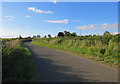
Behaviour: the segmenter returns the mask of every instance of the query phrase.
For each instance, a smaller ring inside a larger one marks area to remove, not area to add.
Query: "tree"
[[[52,35],[48,34],[48,37],[51,38],[51,36]]]
[[[105,31],[102,38],[102,43],[106,45],[108,45],[109,41],[112,37],[112,35],[107,31]]]
[[[71,33],[68,31],[69,32],[65,31],[64,32],[64,36],[71,36]]]
[[[70,35],[74,37],[78,35],[74,32]]]
[[[103,35],[104,36],[112,35],[107,31],[105,31]]]
[[[46,38],[46,35],[43,37]]]
[[[37,35],[37,38],[40,38],[40,35]]]
[[[30,36],[27,38],[32,38]]]
[[[67,31],[64,31],[64,34],[67,34]]]
[[[96,34],[94,34],[93,37],[96,37]]]
[[[36,38],[35,34],[32,38]]]
[[[23,39],[22,38],[19,34],[19,39]]]
[[[57,36],[60,37],[64,37],[64,33],[63,32],[59,32]]]

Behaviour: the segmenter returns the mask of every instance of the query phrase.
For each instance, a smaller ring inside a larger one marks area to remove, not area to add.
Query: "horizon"
[[[37,35],[29,36],[24,36],[22,37],[20,34],[18,37],[8,38],[10,37],[6,38],[2,38],[0,37],[2,39],[15,39],[20,37],[24,38],[30,38],[28,37],[33,38],[35,38],[32,36],[36,36],[37,39]],[[103,36],[104,35],[96,34],[92,34],[94,35],[89,34],[85,35],[78,35],[75,37],[86,36],[90,36],[88,35],[95,36],[93,35],[99,36]],[[40,38],[49,38],[49,37],[47,36],[52,34],[49,34],[41,37],[39,34]],[[112,34],[109,32],[111,35],[116,35],[120,34],[120,32],[116,32],[113,34]],[[54,38],[58,36],[56,34],[55,36],[51,36],[51,38]],[[104,34],[106,31],[103,33]],[[68,30],[67,32],[69,32]],[[64,34],[64,31],[63,32]],[[59,32],[58,31],[58,33],[59,33]],[[70,33],[71,33],[71,32],[70,31]],[[75,32],[74,31],[74,33],[75,33]],[[47,37],[45,37],[45,36],[46,36]]]
[[[9,2],[11,3],[3,2],[2,5],[2,32],[0,35],[0,37],[5,38],[14,38],[19,37],[20,34],[22,37],[26,37],[35,35],[39,35],[42,37],[46,35],[51,34],[52,37],[57,35],[58,32],[62,32],[66,30],[66,31],[75,32],[79,35],[81,34],[84,35],[91,35],[95,34],[104,35],[102,34],[106,31],[108,31],[112,34],[118,33],[118,3],[116,2],[76,2],[78,3],[72,2],[59,2],[55,3],[45,2],[37,2],[39,3],[33,2]]]

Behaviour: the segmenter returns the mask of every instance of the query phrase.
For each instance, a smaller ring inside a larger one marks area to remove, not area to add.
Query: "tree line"
[[[111,32],[105,31],[103,35],[99,36],[101,35],[95,35],[97,34],[92,35],[88,35],[82,36],[83,35],[79,36],[74,32],[72,33],[69,31],[64,31],[62,32],[58,32],[57,36],[55,36],[55,38],[58,37],[69,37],[67,38],[71,37],[75,37],[78,38],[82,40],[86,39],[90,40],[95,39],[99,39],[100,41],[100,39],[104,42],[105,42],[106,45],[109,41],[109,39],[111,39],[112,38],[112,39],[117,41],[118,43],[118,35],[113,35],[109,33]],[[35,35],[32,37],[28,36],[30,37],[25,37],[28,38],[41,38],[41,36],[39,35]],[[47,38],[48,36],[48,38],[52,38],[52,37],[49,33],[46,37],[46,34],[43,38]],[[23,37],[19,36],[20,39],[23,39],[21,38]],[[111,37],[115,37],[113,38]]]

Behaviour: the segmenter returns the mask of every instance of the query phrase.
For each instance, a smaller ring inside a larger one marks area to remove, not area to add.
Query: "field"
[[[2,49],[2,72],[3,70],[2,74],[3,72],[2,78],[2,82],[35,82],[36,80],[36,71],[35,66],[36,68],[34,61],[33,57],[32,57],[31,53],[26,47],[21,44],[22,42],[22,40],[18,39],[13,39],[15,40],[9,39],[2,39],[2,44],[3,42]]]
[[[52,48],[61,50],[67,52],[81,56],[91,59],[104,63],[114,66],[118,66],[118,60],[119,56],[120,56],[118,52],[119,52],[118,50],[119,42],[118,35],[109,35],[111,34],[105,35],[105,34],[102,36],[95,36],[97,35],[90,36],[92,35],[84,36],[68,37],[63,36],[65,37],[48,38],[34,38],[31,43],[36,45]]]

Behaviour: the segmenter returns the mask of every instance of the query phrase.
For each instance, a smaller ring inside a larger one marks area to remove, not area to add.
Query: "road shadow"
[[[66,66],[59,66],[55,64],[55,60],[54,62],[46,57],[47,56],[51,56],[49,55],[35,55],[35,52],[34,54],[32,53],[34,57],[37,67],[37,71],[38,77],[39,82],[94,82],[92,81],[96,82],[98,80],[91,80],[86,78],[81,75],[79,75],[79,77],[73,73],[71,73],[71,69],[73,68]],[[78,74],[81,73],[89,73],[84,71],[79,71]],[[42,57],[45,56],[44,58]]]

